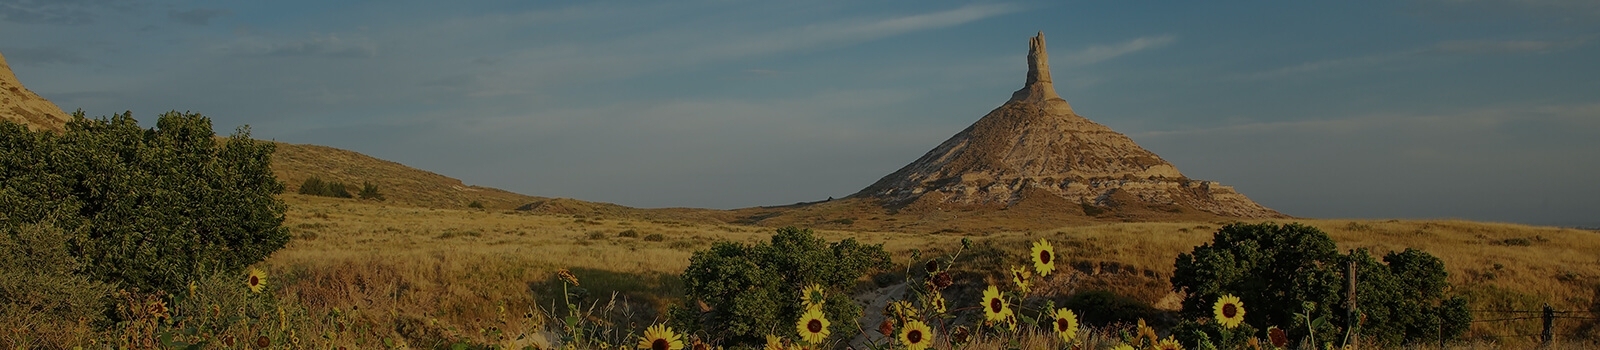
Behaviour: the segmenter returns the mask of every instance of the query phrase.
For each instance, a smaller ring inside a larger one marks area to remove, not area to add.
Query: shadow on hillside
[[[564,301],[562,297],[564,283],[553,277],[546,280],[528,283],[529,290],[540,307],[558,316],[570,315],[570,310],[565,304],[569,302],[577,306],[580,312],[593,320],[623,326],[627,329],[640,329],[653,323],[664,322],[667,318],[668,307],[679,302],[684,292],[683,282],[678,275],[659,273],[627,273],[595,269],[576,268],[570,270],[579,282],[579,286],[565,286],[570,299]]]

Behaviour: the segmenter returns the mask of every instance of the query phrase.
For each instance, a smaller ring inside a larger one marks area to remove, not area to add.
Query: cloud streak
[[[1430,45],[1406,50],[1378,53],[1366,55],[1308,62],[1285,67],[1242,75],[1236,78],[1244,80],[1252,80],[1278,78],[1327,71],[1356,69],[1382,65],[1402,61],[1419,59],[1432,55],[1479,55],[1502,54],[1547,54],[1584,46],[1590,41],[1588,37],[1559,41],[1537,40],[1453,40],[1443,41]]]
[[[1137,52],[1158,48],[1169,45],[1176,41],[1176,37],[1171,35],[1141,37],[1114,45],[1096,45],[1062,55],[1053,60],[1052,64],[1066,66],[1077,66],[1093,64]]]

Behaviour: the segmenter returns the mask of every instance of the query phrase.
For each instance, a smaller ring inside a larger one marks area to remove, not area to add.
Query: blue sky
[[[258,138],[349,149],[483,185],[529,194],[611,202],[632,206],[729,208],[794,203],[848,195],[913,160],[1005,101],[1023,82],[1027,38],[1040,30],[1047,36],[1057,89],[1082,115],[1124,133],[1194,178],[1221,181],[1271,208],[1296,216],[1327,218],[1458,218],[1543,224],[1600,226],[1600,40],[1600,3],[1584,0],[1434,0],[1307,2],[1223,2],[702,1],[572,2],[0,0],[0,49],[25,85],[69,111],[81,108],[94,117],[131,109],[147,126],[163,110],[192,110],[211,116],[221,134],[248,123]]]

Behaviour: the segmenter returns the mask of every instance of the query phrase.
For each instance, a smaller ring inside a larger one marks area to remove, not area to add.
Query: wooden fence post
[[[1357,301],[1357,272],[1356,263],[1353,259],[1348,262],[1347,278],[1348,282],[1348,291],[1347,300],[1348,304],[1347,327],[1347,334],[1346,345],[1350,346],[1350,349],[1355,349],[1356,344],[1359,337],[1355,332],[1359,324],[1359,315]]]
[[[1546,304],[1543,307],[1542,317],[1543,321],[1543,330],[1541,336],[1543,346],[1548,347],[1553,339],[1553,329],[1554,311],[1550,305]]]

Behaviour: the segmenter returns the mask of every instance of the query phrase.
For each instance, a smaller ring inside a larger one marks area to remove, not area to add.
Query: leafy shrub
[[[385,197],[379,192],[377,185],[367,182],[363,182],[362,190],[358,194],[359,198],[366,200],[384,201]]]
[[[1358,274],[1357,296],[1359,311],[1368,317],[1362,325],[1362,334],[1372,337],[1381,344],[1396,345],[1408,342],[1434,343],[1441,339],[1454,339],[1465,333],[1471,322],[1471,316],[1465,298],[1455,297],[1446,298],[1445,292],[1448,287],[1447,274],[1443,262],[1425,252],[1409,248],[1402,252],[1385,254],[1381,264],[1364,249],[1353,252],[1346,259],[1356,262]]]
[[[618,233],[618,237],[629,238],[635,238],[639,237],[638,231],[631,229]]]
[[[1315,228],[1297,224],[1279,225],[1271,223],[1253,224],[1234,223],[1223,227],[1214,234],[1212,242],[1195,248],[1191,253],[1183,253],[1176,259],[1174,276],[1170,279],[1175,291],[1188,293],[1182,303],[1182,317],[1188,319],[1212,317],[1212,305],[1223,295],[1232,294],[1244,301],[1246,307],[1245,322],[1254,325],[1277,325],[1291,332],[1291,338],[1303,338],[1307,329],[1295,326],[1295,313],[1301,311],[1305,302],[1314,302],[1313,315],[1330,315],[1332,306],[1339,303],[1338,292],[1344,280],[1330,265],[1338,261],[1339,255],[1331,238]],[[1335,329],[1316,329],[1317,334],[1334,334]]]
[[[298,193],[302,194],[338,198],[354,198],[349,192],[345,184],[338,182],[331,182],[325,181],[318,177],[314,176],[307,179],[301,186]]]
[[[729,241],[715,242],[709,249],[695,252],[683,275],[686,296],[683,305],[674,309],[674,323],[687,333],[703,334],[730,347],[761,345],[768,333],[796,340],[794,323],[799,318],[801,291],[806,285],[817,284],[825,289],[824,314],[832,321],[834,337],[855,333],[854,321],[861,316],[861,310],[847,293],[857,280],[872,270],[890,267],[889,257],[881,245],[863,245],[851,238],[831,243],[815,236],[810,230],[788,227],[777,230],[769,242],[751,246]]]
[[[665,240],[664,235],[657,233],[653,233],[645,236],[643,239],[645,241],[656,242],[660,242]]]
[[[139,290],[177,290],[203,270],[236,273],[283,247],[290,237],[282,225],[285,205],[274,196],[284,190],[269,168],[274,145],[250,139],[248,127],[242,127],[224,141],[216,139],[209,119],[198,114],[170,112],[161,115],[155,128],[142,130],[128,112],[105,119],[87,120],[79,110],[63,134],[32,132],[17,124],[0,122],[0,228],[11,229],[34,223],[50,224],[70,234],[66,249],[82,263],[81,273],[95,280]]]
[[[0,330],[0,344],[8,348],[71,348],[76,345],[87,345],[86,338],[93,335],[90,327],[104,326],[104,313],[108,308],[109,285],[92,280],[77,273],[85,266],[68,251],[69,234],[48,224],[26,224],[15,228],[0,227]]]
[[[1246,305],[1245,322],[1257,326],[1277,326],[1289,331],[1292,339],[1304,339],[1313,330],[1319,342],[1343,338],[1344,326],[1352,325],[1344,297],[1349,291],[1343,276],[1348,262],[1357,264],[1357,300],[1359,310],[1366,318],[1358,330],[1362,336],[1390,345],[1418,341],[1431,342],[1456,338],[1465,332],[1471,318],[1463,298],[1446,298],[1445,293],[1449,288],[1443,263],[1429,254],[1415,249],[1387,254],[1380,264],[1363,249],[1346,255],[1337,253],[1333,241],[1324,233],[1312,227],[1296,224],[1236,224],[1225,225],[1215,233],[1212,241],[1178,257],[1172,282],[1175,291],[1187,293],[1181,313],[1185,319],[1211,318],[1212,304],[1223,294],[1237,295]],[[1194,326],[1175,334],[1193,344],[1205,339],[1225,339],[1215,327]],[[1208,334],[1199,337],[1195,331]]]
[[[482,209],[484,208],[484,204],[479,201],[475,200],[468,204],[469,209],[470,208],[478,209]]]

